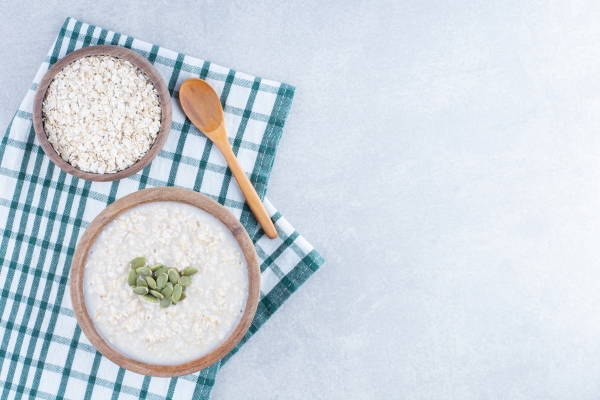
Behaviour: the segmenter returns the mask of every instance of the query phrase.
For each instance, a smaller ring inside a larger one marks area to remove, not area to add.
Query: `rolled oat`
[[[110,56],[89,56],[77,60],[69,64],[54,77],[47,90],[42,109],[45,132],[54,149],[66,162],[83,171],[101,174],[118,172],[132,166],[148,152],[155,140],[160,129],[161,109],[157,90],[149,78],[137,67],[128,61]]]

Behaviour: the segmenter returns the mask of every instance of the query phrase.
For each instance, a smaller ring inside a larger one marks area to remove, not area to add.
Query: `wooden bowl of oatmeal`
[[[71,267],[70,278],[71,299],[76,318],[84,334],[100,353],[123,368],[145,375],[165,377],[181,376],[196,372],[213,364],[229,353],[240,341],[248,329],[256,312],[260,291],[260,272],[258,258],[253,244],[245,229],[233,214],[212,199],[191,190],[171,187],[160,187],[136,192],[117,200],[100,213],[87,228],[77,246]],[[174,303],[179,284],[185,290]]]
[[[33,124],[37,139],[46,154],[62,170],[79,178],[94,181],[114,181],[133,175],[145,167],[157,156],[167,139],[170,129],[172,117],[172,107],[169,91],[160,74],[148,60],[136,52],[119,46],[102,45],[86,47],[68,54],[49,69],[40,82],[34,99],[33,110]]]

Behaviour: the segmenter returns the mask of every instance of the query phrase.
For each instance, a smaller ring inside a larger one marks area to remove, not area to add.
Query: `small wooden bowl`
[[[190,374],[210,366],[229,353],[240,341],[250,326],[257,308],[260,291],[260,271],[258,257],[252,242],[245,229],[232,213],[218,203],[203,195],[187,189],[168,187],[159,187],[135,192],[116,201],[101,212],[87,228],[78,244],[74,255],[70,273],[70,285],[71,299],[76,318],[84,334],[100,353],[121,367],[139,374],[162,377],[172,377]],[[88,254],[98,235],[108,223],[127,210],[142,204],[160,201],[173,201],[188,204],[199,208],[215,216],[232,232],[242,251],[248,268],[248,296],[241,319],[231,335],[219,346],[208,354],[198,359],[177,365],[158,365],[141,362],[124,355],[105,341],[96,329],[86,307],[84,296],[84,271]]]
[[[149,61],[138,53],[122,47],[109,45],[99,45],[86,47],[68,54],[51,67],[42,79],[35,94],[33,105],[33,124],[36,135],[44,152],[56,165],[66,172],[82,179],[101,182],[119,180],[134,174],[146,167],[158,154],[166,142],[170,130],[172,118],[172,105],[167,86],[159,73]],[[161,122],[160,129],[154,142],[147,154],[130,167],[115,173],[98,174],[77,169],[63,159],[54,149],[48,139],[44,127],[42,109],[42,103],[45,98],[47,89],[57,73],[70,63],[82,57],[104,55],[127,60],[142,70],[150,79],[156,87],[161,105]]]

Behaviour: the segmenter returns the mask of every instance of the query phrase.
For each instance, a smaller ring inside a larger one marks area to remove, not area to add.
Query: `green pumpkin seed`
[[[182,294],[179,300],[179,302],[183,301],[187,296],[186,295],[183,291]]]
[[[157,303],[158,301],[158,299],[152,295],[151,294],[147,294],[143,296],[144,299],[148,301],[153,303]]]
[[[159,292],[155,290],[150,290],[150,294],[162,300],[163,298],[164,300],[164,296]]]
[[[160,307],[165,308],[169,307],[172,303],[172,299],[169,297],[170,298],[166,298],[160,301]]]
[[[138,268],[145,266],[146,262],[146,259],[143,257],[136,257],[138,258],[134,258],[130,263],[131,264],[131,268],[135,270]]]
[[[137,286],[142,286],[147,287],[148,285],[146,281],[143,276],[139,276],[137,279]]]
[[[130,270],[128,274],[127,281],[129,285],[129,286],[134,287],[136,286],[137,276],[136,272],[134,270]]]
[[[146,295],[148,292],[148,288],[143,286],[139,286],[135,288],[134,287],[133,291],[135,294],[140,295]]]
[[[176,269],[170,268],[168,272],[169,281],[175,285],[178,281],[179,279],[179,275]]]
[[[182,286],[181,287],[178,283],[177,285],[175,285],[173,290],[172,297],[173,303],[177,303],[180,299],[183,291]]]
[[[198,272],[198,269],[194,267],[188,267],[183,270],[183,275],[186,276],[190,276]]]
[[[156,282],[157,283],[157,287],[155,287],[159,290],[162,290],[166,285],[166,284],[168,281],[168,275],[164,273],[163,273],[159,275],[158,276]]]
[[[166,286],[162,289],[161,294],[166,298],[172,297],[171,296],[173,292],[173,288],[172,283],[170,286]]]
[[[164,266],[162,265],[164,264],[159,263],[157,264],[156,264],[151,267],[150,266],[150,270],[154,272],[155,271]]]
[[[158,276],[163,273],[167,274],[169,269],[170,268],[162,267],[160,268],[159,268],[155,271],[155,275]]]
[[[152,271],[149,268],[145,267],[141,267],[136,269],[136,273],[139,275],[148,276],[152,275]]]
[[[147,283],[148,283],[148,287],[152,288],[150,289],[155,289],[157,288],[157,284],[155,280],[150,276],[146,276],[145,278]]]
[[[178,283],[181,286],[186,287],[184,286],[189,286],[191,283],[191,278],[188,276],[183,276],[179,278]]]

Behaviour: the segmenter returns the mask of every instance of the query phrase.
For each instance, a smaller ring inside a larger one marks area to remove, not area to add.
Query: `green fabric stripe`
[[[188,156],[180,156],[180,162],[197,168],[202,160]],[[227,168],[221,165],[206,162],[206,168],[212,171],[222,174],[226,172]],[[17,141],[13,139],[8,139],[6,145],[23,150],[27,145],[25,142]],[[159,157],[168,160],[172,161],[177,153],[170,152],[162,149],[158,156]],[[8,170],[4,168],[0,168],[0,174],[9,176],[13,176],[17,173],[16,171]],[[188,129],[188,135],[194,127],[188,124],[187,128]],[[27,174],[26,179],[33,175]],[[244,146],[240,146],[240,147],[248,148]]]
[[[221,94],[220,97],[221,104],[223,108],[225,108],[226,102],[230,92],[235,76],[235,71],[230,70],[225,81],[225,83]]]
[[[46,332],[40,331],[35,331],[27,326],[16,322],[13,326],[13,329],[22,330],[30,337],[38,338],[41,334]],[[6,357],[13,357],[17,358],[19,362],[24,363],[30,363],[33,359],[30,357],[23,356],[22,354],[16,354],[12,351],[6,351],[5,354]],[[67,337],[61,336],[55,334],[52,342],[62,344],[67,346],[71,344],[72,339]],[[85,352],[94,354],[98,351],[92,346],[84,343],[80,343],[78,349]],[[8,321],[0,321],[0,327],[6,327]],[[74,317],[74,314],[69,316]],[[28,301],[32,300],[28,298]],[[64,313],[60,313],[64,315]]]
[[[157,45],[153,45],[151,49],[151,51],[147,58],[150,62],[150,63],[154,64],[159,48]]]
[[[123,368],[119,368],[116,381],[114,385],[113,391],[112,400],[117,400],[121,391],[122,384],[123,380],[126,370]]]
[[[181,66],[183,62],[185,55],[181,53],[179,53],[177,57],[177,59],[174,65],[174,69],[169,82],[168,87],[169,92],[172,98],[174,92],[181,69]]]
[[[149,174],[151,169],[151,165],[148,165],[141,171],[139,179],[139,183],[138,190],[140,190],[145,189],[149,178]]]
[[[178,169],[181,156],[183,149],[191,123],[186,117],[186,119],[181,130],[175,153],[173,156],[173,158],[169,175],[167,182],[167,186],[174,186],[175,176]],[[179,53],[177,57],[177,61],[174,69],[171,76],[168,86],[169,93],[173,92],[178,80],[180,70],[179,67],[183,61],[183,54]]]
[[[102,45],[105,44],[106,38],[108,34],[108,30],[102,28],[98,39],[97,42],[98,45]]]
[[[52,333],[57,322],[57,308],[59,308],[66,290],[66,283],[68,274],[68,270],[74,251],[69,251],[65,261],[65,266],[62,272],[65,279],[61,284],[57,293],[57,298],[52,309],[52,316],[49,324],[48,331]],[[77,220],[81,222],[87,199],[87,194],[91,185],[91,181],[85,181],[84,186],[84,191],[81,197],[77,211]],[[65,207],[68,215],[73,204],[73,199],[76,192],[75,188],[79,182],[78,178],[72,177],[71,183],[68,187],[67,201]],[[47,356],[50,343],[52,339],[52,334],[45,335],[39,359],[39,362],[44,363]],[[78,239],[78,233],[81,225],[76,223],[71,234],[70,247],[74,248]],[[61,223],[58,234],[59,242],[65,239],[67,224]],[[59,253],[55,247],[51,263],[52,266],[56,266],[58,261]],[[41,374],[38,369],[34,378],[34,385],[37,387]],[[62,170],[59,178],[59,182],[65,182],[66,175]],[[45,290],[46,297],[49,295],[50,285],[47,286],[48,295]]]
[[[187,156],[179,155],[178,160],[181,164],[189,165],[198,168],[202,162],[201,159],[198,159]],[[206,162],[206,165],[204,169],[222,174],[226,172],[227,168],[221,165]],[[170,152],[165,150],[161,150],[158,157],[171,161],[175,159],[177,153]],[[187,125],[183,124],[186,130],[186,134],[189,135],[189,133],[194,126],[188,123]]]
[[[198,170],[193,188],[193,190],[199,192],[201,188],[202,183],[208,162],[209,157],[211,151],[213,147],[213,143],[209,139],[205,137],[206,143],[198,166]],[[204,62],[203,66],[199,74],[200,79],[205,79],[209,71],[210,67],[210,62]]]
[[[256,152],[263,151],[263,149],[260,144],[245,140],[242,138],[239,142],[238,147],[254,151]],[[8,145],[15,148],[22,149],[26,146],[26,142],[9,137],[6,143]],[[189,131],[189,134],[200,137],[205,137],[205,135],[201,132],[194,126],[192,126]],[[183,128],[184,124],[172,123],[171,126],[171,132],[180,132]],[[165,154],[174,154],[169,152],[163,153],[164,149],[160,151],[159,156],[165,157]],[[188,157],[191,161],[189,162],[198,162],[198,160],[192,157]],[[30,120],[32,118],[27,118]]]
[[[4,168],[0,168],[0,175],[4,175],[16,179],[23,179],[27,181],[32,179],[33,175],[29,174],[24,174],[21,172],[11,171]],[[89,196],[93,199],[99,201],[107,201],[107,196],[101,193],[94,191],[90,191]],[[58,188],[58,183],[54,181],[50,182],[50,187],[54,189]],[[77,194],[80,195],[83,189],[77,188]],[[1,201],[3,205],[8,200],[0,198],[0,203]],[[164,182],[163,180],[159,182]]]
[[[33,237],[33,236],[14,231],[0,230],[3,234],[8,236],[12,240],[20,240],[24,242],[29,242],[33,245],[37,246],[41,246],[43,248],[50,248],[48,247],[57,243],[50,240],[41,239]],[[66,246],[63,246],[60,251],[60,253],[65,253],[69,250],[73,250]],[[52,218],[61,216],[57,213],[49,213],[47,214],[52,215]],[[13,265],[18,266],[22,266],[26,264],[22,263],[14,263]],[[6,261],[7,259],[0,257],[0,260]],[[73,225],[72,223],[68,225]]]
[[[50,291],[52,287],[57,281],[54,279],[50,279],[45,281],[46,283],[42,297],[43,298],[49,298]],[[45,241],[48,243],[53,230],[53,222],[54,218],[50,218],[46,226]],[[54,192],[53,205],[51,209],[51,214],[54,214],[58,206],[58,200],[60,197],[61,192],[58,190]],[[44,317],[43,313],[39,313],[35,325],[34,330],[39,332]],[[45,262],[46,253],[42,252],[38,261],[38,265],[40,265],[42,270]],[[33,342],[28,350],[28,356],[32,356],[35,346]],[[58,284],[62,281],[66,283],[66,279],[63,278],[61,273],[56,275],[60,277]],[[21,377],[27,377],[26,369],[24,366]],[[54,170],[54,165],[52,164],[48,166],[50,170]],[[30,367],[30,363],[26,363],[26,367]],[[47,305],[50,306],[51,302]]]
[[[225,82],[220,98],[221,105],[224,109],[228,97],[231,90],[232,83],[235,77],[235,71],[230,71]],[[223,195],[224,192],[226,195],[226,189],[223,188],[223,186],[228,187],[231,179],[232,175],[230,168],[227,168],[224,176],[224,180],[221,189],[220,194],[217,200],[219,203],[224,204],[226,196]]]
[[[35,307],[35,295],[43,278],[43,260],[40,258],[33,269],[34,278],[30,284],[29,293],[33,294],[32,301],[29,302],[21,319],[22,326],[28,326]],[[47,166],[46,175],[42,183],[42,190],[40,193],[40,204],[44,204],[47,198],[49,187],[48,182],[51,180],[54,168],[49,165],[42,150],[38,147],[37,154],[34,166],[34,170],[39,171],[43,161],[46,161]],[[28,244],[24,261],[24,265],[21,269],[22,277],[18,287],[22,289],[29,275],[32,264],[31,260],[36,246],[36,241],[28,240]],[[42,217],[39,213],[29,215],[35,215],[32,230],[31,237],[37,237],[41,224]],[[32,178],[30,190],[26,200],[26,204],[33,204],[33,196],[35,192],[35,185],[39,179]],[[33,336],[29,343],[26,355],[26,359],[31,359],[35,348],[36,342]],[[34,327],[33,332],[39,332],[42,321],[43,310],[39,309]],[[13,350],[14,353],[20,353],[23,342],[23,337],[26,332],[22,332],[17,338],[17,344]],[[19,256],[19,251],[16,247],[13,251],[13,261],[8,265],[15,264]],[[19,382],[19,386],[24,386],[26,381],[27,374],[22,374]],[[17,365],[11,364],[9,368],[9,381]],[[23,214],[29,214],[30,211],[23,207]],[[11,315],[8,320],[13,321],[16,319]],[[55,283],[54,279],[45,281]],[[22,227],[26,225],[26,223],[21,222]],[[4,342],[1,348],[5,349]],[[16,300],[14,304],[19,304]],[[13,311],[18,312],[18,308]],[[24,290],[18,291],[24,293]]]
[[[80,21],[77,21],[74,28],[73,33],[71,36],[68,47],[66,53],[67,54],[73,52],[77,44],[80,28],[81,30],[82,24]]]
[[[67,18],[64,23],[60,31],[53,50],[52,55],[49,60],[49,68],[53,65],[58,61],[58,57],[60,53],[60,49],[62,48],[62,44],[70,19],[71,18]]]
[[[2,243],[0,245],[0,258],[4,259],[6,255],[10,236],[5,233],[10,230],[11,232],[17,210],[18,200],[25,181],[24,178],[24,172],[29,161],[33,144],[35,133],[32,126],[29,131],[28,144],[26,147],[18,176],[18,180],[16,185],[8,217],[5,225],[6,229],[3,235]],[[13,270],[9,269],[8,275],[5,280],[4,284],[4,288],[10,288],[12,283],[13,275]],[[6,305],[6,302],[0,302],[0,316],[4,315],[4,309]],[[3,140],[4,145],[8,138],[9,132],[8,130]],[[8,290],[4,289],[3,288],[2,295],[4,297]],[[10,334],[7,329],[6,335]],[[59,42],[57,39],[57,47]],[[1,267],[4,268],[4,263]]]
[[[89,191],[88,197],[97,201],[106,202],[108,197],[104,194],[93,191]],[[167,181],[151,178],[149,176],[148,181],[151,186],[167,186]],[[225,206],[232,208],[240,209],[243,205],[239,202],[234,200],[227,199]],[[136,181],[140,181],[140,176],[141,175],[137,174],[130,177],[129,179]],[[206,195],[216,200],[216,196],[205,194]],[[82,227],[87,226],[88,222],[82,222]],[[56,182],[52,182],[51,187],[57,186]],[[77,188],[77,194],[81,193],[81,189]],[[70,223],[68,217],[67,217],[66,223]],[[0,199],[0,203],[3,203],[5,200]],[[0,169],[0,175],[2,172]],[[18,207],[18,203],[16,206]]]
[[[176,61],[172,59],[163,56],[157,55],[155,62],[168,67],[173,68]],[[184,63],[181,67],[181,71],[189,72],[193,74],[199,74],[202,68],[197,66]],[[274,94],[278,93],[279,87],[281,87],[276,85],[262,84],[260,90],[262,92]],[[232,82],[238,86],[249,88],[252,86],[253,80],[249,80],[244,78],[237,78]],[[226,79],[227,75],[219,72],[211,71],[207,77],[213,79],[223,81]],[[147,57],[148,52],[140,49],[131,49],[146,57]],[[132,47],[132,45],[134,38],[130,37],[131,43],[129,44],[124,44],[123,47]],[[72,31],[68,30],[65,30],[65,36],[72,36]],[[81,36],[75,39],[80,42],[84,42],[84,37]],[[110,44],[118,45],[118,42]]]
[[[239,150],[243,135],[247,126],[248,120],[256,98],[258,88],[260,88],[261,79],[256,77],[253,85],[245,108],[246,110],[243,115],[237,132],[232,144],[233,150],[237,157]],[[241,215],[240,221],[244,226],[248,232],[255,232],[258,227],[258,222],[247,204],[245,204]],[[222,189],[221,196],[226,197],[227,191],[231,177],[231,174],[225,173],[224,182]],[[254,187],[257,187],[251,176],[250,179]]]
[[[83,45],[82,47],[86,47],[89,46],[93,38],[93,34],[95,29],[95,27],[91,25],[89,25],[85,36],[84,38]]]
[[[173,398],[173,396],[178,380],[177,378],[171,378],[166,396],[166,398],[168,400],[172,400]]]
[[[172,59],[163,56],[157,55],[155,62],[168,67],[173,68],[176,61]],[[183,63],[181,67],[181,71],[189,72],[193,74],[199,74],[202,68],[194,65]],[[259,90],[262,92],[274,94],[278,93],[280,86],[266,84],[262,84]],[[249,80],[244,78],[237,78],[232,82],[238,86],[249,88],[253,85],[253,80]],[[211,71],[207,76],[208,78],[221,81],[225,81],[227,74]],[[128,36],[128,40],[132,40],[130,44],[125,43],[123,47],[131,48],[134,38]],[[146,57],[148,52],[138,49],[132,49],[135,51]],[[68,30],[65,30],[66,36],[72,36],[72,31]],[[84,41],[84,37],[79,37],[75,40],[82,42]],[[111,44],[118,45],[118,41],[113,44],[111,40]],[[291,87],[293,86],[287,85],[287,86]]]
[[[0,327],[5,328],[10,325],[14,328],[25,329],[27,334],[33,335],[34,330],[23,324],[19,322],[15,321],[0,320]],[[42,311],[45,311],[48,307],[49,302],[45,301],[36,299],[32,297],[27,297],[27,301],[32,303],[34,307],[36,307]],[[10,292],[6,298],[15,301],[22,301],[24,297],[22,294]],[[63,307],[58,310],[61,315],[65,315],[70,317],[74,317],[74,313],[72,309]],[[55,282],[60,282],[61,277],[57,278],[54,274],[47,279],[51,279]],[[44,278],[46,273],[42,272],[42,278]],[[39,333],[36,329],[35,334]]]
[[[63,193],[62,188],[66,175],[63,171],[59,171],[59,178],[52,202],[51,209],[51,213],[55,213],[58,208],[61,197]],[[49,242],[54,228],[55,217],[48,220],[44,237],[45,242]],[[39,367],[35,372],[34,383],[33,396],[35,396],[42,371]],[[44,292],[43,298],[49,298],[49,294],[53,284],[54,284],[53,280],[47,280]],[[46,338],[45,345],[47,342],[49,337],[51,337],[53,328],[49,326],[44,337]],[[40,263],[43,267],[47,253],[43,254],[40,254]],[[50,269],[56,266],[56,253],[54,253]],[[67,202],[66,204],[67,210],[65,210],[66,214],[69,214],[72,202]],[[36,326],[42,323],[43,318],[40,314],[38,322],[36,320]],[[57,275],[61,276],[61,282],[63,279],[63,275],[55,268]],[[38,358],[38,365],[44,365],[44,361]],[[57,302],[49,303],[48,309]],[[60,239],[57,240],[56,248],[59,246]],[[56,319],[58,315],[52,315],[52,318]],[[24,372],[23,376],[27,376],[28,374]],[[50,249],[50,247],[45,247],[45,249]]]
[[[216,374],[220,368],[221,363],[220,361],[201,371],[200,375],[198,377],[197,382],[192,398],[200,400],[205,400],[209,399],[212,388],[214,385],[214,381]]]
[[[142,399],[144,399],[147,397],[148,393],[148,389],[150,382],[150,378],[149,376],[145,376],[143,382],[139,397]]]
[[[98,370],[102,356],[99,352],[96,352],[92,369],[90,373],[90,380],[86,389],[86,399],[91,397],[93,390],[94,386],[93,381],[95,383],[98,372]],[[111,188],[106,202],[108,206],[115,201],[118,188],[120,181],[112,181]],[[120,367],[115,384],[115,389],[113,389],[113,397],[114,399],[114,394],[117,387],[121,387],[124,374],[124,369]],[[122,374],[121,369],[123,372]]]
[[[25,234],[25,229],[29,216],[29,214],[32,208],[30,205],[33,199],[33,195],[35,191],[35,185],[38,179],[36,176],[30,182],[27,195],[23,207],[15,207],[22,209],[21,218],[19,225],[19,230],[15,233],[17,238],[18,237],[24,238],[29,236]],[[35,160],[34,168],[39,169],[44,160],[43,153],[37,152],[37,156]],[[15,254],[20,251],[13,251],[13,255],[11,263],[9,264],[9,268],[17,269],[15,267],[18,263],[18,253],[15,258]],[[31,256],[31,243],[29,242],[27,257],[26,255],[26,260],[30,260]],[[9,237],[7,230],[3,230],[3,236],[6,238],[12,238],[12,231]],[[10,203],[11,206],[15,206],[15,202],[21,196],[15,196]],[[35,237],[36,229],[35,223],[32,232]],[[0,315],[2,315],[3,307],[0,311]],[[36,218],[36,223],[40,219]],[[20,283],[18,287],[23,287]],[[5,260],[4,256],[0,258]],[[27,162],[29,162],[28,158]]]
[[[144,168],[141,172],[140,175],[139,190],[146,188],[147,181],[151,170],[151,164],[150,164]],[[153,63],[159,50],[159,47],[153,44],[150,54],[148,58],[151,63]]]
[[[70,376],[71,370],[71,366],[73,362],[78,346],[79,339],[81,335],[81,329],[77,326],[76,326],[73,338],[71,341],[65,365],[65,369],[62,371],[62,375],[57,396],[59,398],[64,398],[66,387]]]
[[[273,260],[267,252],[266,252],[259,246],[255,242],[255,247],[259,258],[263,261],[260,266],[261,273],[265,271],[269,267],[280,280],[285,274],[276,266],[278,265],[273,265]],[[263,233],[257,232],[257,236],[262,237]],[[280,237],[282,236],[284,235],[280,235]]]
[[[175,154],[174,154],[168,179],[166,185],[167,186],[173,186],[175,181],[176,176],[179,166],[184,145],[187,138],[187,134],[191,123],[187,118],[183,128],[179,137]]]
[[[52,280],[46,281],[43,298],[48,298],[52,287],[55,283]],[[24,365],[22,372],[22,377],[26,377],[31,366],[32,365]],[[38,313],[38,317],[36,320],[36,327],[43,322],[43,318],[42,313]],[[61,242],[61,230],[64,234],[65,229],[66,231],[67,224],[62,224],[59,233],[59,238],[57,241]],[[80,29],[82,25],[80,22],[76,22],[74,29],[74,33],[78,34]],[[52,225],[50,219],[48,222],[46,235],[45,237],[49,240],[51,233],[48,228]],[[64,289],[62,292],[59,290],[57,298],[57,303],[60,305],[62,298],[62,293],[64,293]],[[72,51],[76,42],[77,41],[71,40],[67,52]],[[69,215],[72,201],[67,203],[65,213],[65,214]],[[55,258],[61,253],[55,253],[55,255],[53,258],[52,266],[56,266],[57,263]],[[39,262],[42,266],[44,261],[45,257],[40,252],[40,258]],[[61,192],[57,190],[54,197],[55,199],[61,197],[60,194]],[[48,329],[51,333],[52,329],[53,331],[52,318],[50,322],[50,326]],[[59,285],[60,288],[60,284],[66,285],[66,277],[63,284],[62,279]],[[58,202],[53,205],[55,211],[59,203]],[[58,314],[57,312],[53,316],[55,320]],[[40,357],[42,364],[45,358]],[[36,377],[38,376],[39,368],[36,372]],[[42,268],[38,268],[38,271],[43,270],[43,266]],[[29,348],[28,351],[31,350],[33,353],[34,345],[33,349]],[[61,171],[61,175],[65,175],[64,172]],[[42,355],[43,353],[43,347],[42,349]],[[50,170],[50,165],[48,167]],[[34,380],[35,383],[35,377]]]
[[[12,287],[12,282],[14,278],[15,269],[14,264],[18,258],[14,256],[18,252],[21,245],[21,241],[17,242],[13,251],[13,257],[8,266],[8,272],[4,282],[2,297],[6,298],[8,293],[8,288]],[[26,170],[31,154],[31,149],[33,146],[34,132],[32,127],[29,132],[29,138],[30,144],[23,156],[21,167],[21,171]],[[2,346],[0,347],[1,353],[5,353],[12,331],[12,322],[9,318],[6,331],[4,333]],[[21,195],[25,183],[22,179],[18,181],[13,198],[13,203],[17,202]],[[0,246],[0,257],[5,258],[7,254],[7,250],[9,241],[7,235],[4,233],[2,243]],[[11,230],[16,217],[16,210],[11,207],[7,220],[7,225]],[[7,381],[11,381],[14,374],[14,363],[10,363]],[[23,224],[23,218],[27,218],[25,213],[22,213],[19,228],[19,233],[23,232],[26,224]],[[0,316],[3,316],[7,301],[2,301],[0,304]],[[15,299],[11,313],[13,314],[14,309],[19,307],[18,303]],[[8,389],[4,388],[2,398],[6,395]],[[30,184],[30,188],[35,186]],[[24,288],[21,284],[20,289]]]
[[[90,370],[90,375],[86,389],[84,397],[86,399],[90,399],[94,389],[96,382],[97,375],[101,360],[102,357],[100,353],[96,351],[93,362],[91,372]]]
[[[250,119],[266,123],[270,122],[271,116],[254,111],[250,111],[249,118]],[[227,104],[224,109],[225,113],[232,114],[238,116],[243,116],[246,111],[246,109],[241,108]],[[175,90],[171,97],[178,99],[179,97],[179,92]],[[265,92],[259,88],[258,91]],[[261,84],[261,88],[265,85]],[[213,78],[208,76],[207,78]],[[234,79],[235,84],[236,79]]]
[[[31,121],[33,116],[31,112],[29,112],[18,110],[15,116],[15,117],[19,117],[19,118]],[[9,132],[8,130],[7,132]]]
[[[289,236],[282,236],[283,242],[279,247],[266,258],[263,262],[264,264],[272,269],[278,268],[274,262],[278,257],[280,255],[288,248],[299,235],[299,233],[295,231]],[[260,246],[255,246],[258,247]]]
[[[254,142],[242,139],[240,143],[240,148],[243,148],[255,151],[256,152],[261,151],[260,143],[254,143]],[[190,130],[190,134],[200,137],[206,137],[203,133],[194,126]],[[171,127],[171,131],[179,131],[183,128],[183,124],[178,123],[176,122],[172,122]],[[244,113],[240,112],[239,114],[240,116]],[[264,120],[269,120],[266,116]],[[252,119],[252,115],[251,113],[250,119]],[[178,99],[175,96],[174,99]]]
[[[9,136],[15,116],[14,115],[10,122],[0,144],[0,165],[1,167],[4,156],[6,152],[6,148],[7,144],[10,139]],[[0,271],[2,267],[0,264]]]
[[[38,368],[61,374],[64,367],[47,362],[43,364],[38,365]],[[88,374],[78,371],[71,371],[71,377],[88,383],[90,377]],[[124,385],[121,389],[122,392],[135,396],[139,396],[140,391],[139,389]],[[113,388],[113,383],[105,379],[97,378],[96,385],[101,386],[111,389]],[[34,389],[20,389],[27,394],[33,393],[30,398],[37,398],[41,392],[39,393],[37,388]],[[16,355],[15,357],[21,362],[23,361],[21,356]],[[13,384],[11,387],[15,389],[19,387]],[[55,393],[52,398],[53,399],[57,398]]]
[[[110,44],[113,45],[118,45],[121,37],[121,34],[119,33],[115,33],[112,39]]]
[[[113,203],[115,201],[117,192],[118,190],[119,182],[121,181],[113,181],[111,185],[111,187],[107,201],[106,200],[107,205],[109,205]]]
[[[271,173],[275,157],[276,150],[283,132],[283,126],[290,109],[294,92],[294,88],[286,84],[282,84],[278,93],[269,122],[261,143],[261,147],[265,150],[258,154],[254,169],[251,176],[252,181],[255,182],[255,187],[261,199],[264,199],[267,188],[268,178]]]
[[[0,384],[8,389],[27,395],[30,393],[31,389],[26,389],[24,390],[20,389],[19,390],[17,385],[0,380]],[[39,399],[50,400],[54,400],[56,399],[55,395],[50,394],[45,392],[39,392],[38,390],[37,395]],[[30,397],[31,400],[34,397]],[[4,400],[4,398],[1,399]]]

